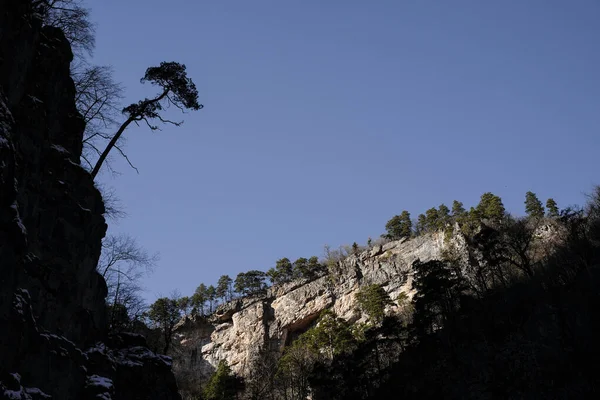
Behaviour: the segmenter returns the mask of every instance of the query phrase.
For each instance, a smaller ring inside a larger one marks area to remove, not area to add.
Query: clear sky
[[[600,4],[597,0],[395,1],[292,1],[88,0],[93,19],[98,25],[94,63],[114,66],[116,79],[126,86],[127,104],[155,92],[138,83],[146,68],[167,60],[185,63],[206,108],[183,116],[184,126],[154,133],[143,127],[127,130],[128,152],[140,174],[117,162],[121,177],[100,176],[102,182],[115,188],[129,215],[109,229],[132,234],[147,250],[160,252],[162,258],[155,273],[143,282],[149,302],[176,289],[191,295],[199,283],[214,284],[220,275],[256,269],[268,270],[278,258],[322,255],[323,245],[360,244],[383,233],[386,221],[406,208],[415,217],[428,208],[457,199],[472,207],[484,191],[500,195],[509,211],[522,215],[525,191],[532,190],[544,201],[553,196],[561,207],[583,203],[583,194],[600,181]]]

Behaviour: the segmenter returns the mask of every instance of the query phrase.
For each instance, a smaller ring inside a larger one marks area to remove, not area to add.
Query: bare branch
[[[121,111],[129,116],[120,126],[103,151],[91,172],[94,179],[114,146],[124,157],[124,154],[117,145],[124,132],[132,122],[138,124],[138,121],[144,121],[151,130],[159,130],[159,127],[150,123],[150,119],[156,119],[165,124],[180,126],[182,122],[175,122],[164,118],[159,114],[164,108],[164,99],[167,105],[171,104],[176,106],[181,110],[187,109],[198,110],[204,107],[198,103],[198,92],[193,82],[187,77],[185,65],[174,62],[162,62],[159,67],[148,68],[145,75],[141,80],[142,84],[147,81],[162,88],[162,92],[153,98],[141,100],[126,107]],[[126,156],[127,162],[131,164]]]
[[[118,150],[121,155],[123,156],[130,166],[132,168],[139,174],[139,170],[132,164],[128,157],[122,150],[118,145],[113,146]]]
[[[123,325],[121,313],[126,312],[126,319],[132,321],[140,316],[146,307],[141,294],[143,290],[140,284],[141,279],[146,275],[152,273],[158,260],[158,254],[150,254],[141,247],[137,243],[130,235],[109,235],[103,240],[101,257],[96,270],[105,278],[108,289],[107,301],[109,306],[109,319],[112,329],[120,329],[115,325]]]
[[[80,56],[84,53],[91,54],[95,46],[95,27],[89,18],[89,9],[83,7],[83,0],[39,0],[34,3],[34,8],[38,14],[42,16],[43,25],[56,27],[61,29],[71,44],[74,52]]]
[[[112,220],[116,220],[121,219],[127,216],[127,213],[125,212],[120,200],[116,195],[114,188],[106,188],[97,184],[97,189],[101,192],[103,199],[105,210],[105,216]]]

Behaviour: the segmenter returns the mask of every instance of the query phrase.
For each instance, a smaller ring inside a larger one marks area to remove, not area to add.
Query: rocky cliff
[[[107,290],[105,282],[95,269],[106,228],[102,198],[89,174],[80,165],[84,123],[75,106],[75,87],[70,77],[71,47],[60,30],[44,26],[29,0],[0,0],[0,328],[0,399],[122,399],[179,398],[168,358],[157,356],[146,348],[144,339],[135,335],[107,336],[104,299]]]
[[[310,326],[324,309],[331,309],[339,316],[350,321],[357,321],[363,318],[356,308],[355,295],[362,286],[375,283],[382,285],[393,301],[402,293],[412,298],[412,276],[411,265],[416,260],[427,261],[440,258],[449,246],[461,248],[460,237],[447,241],[442,233],[419,236],[410,240],[393,241],[384,245],[378,245],[357,255],[351,255],[339,264],[336,273],[319,277],[311,281],[298,281],[270,288],[264,296],[243,298],[223,305],[207,320],[203,318],[191,319],[187,318],[180,322],[176,329],[176,339],[182,349],[177,363],[191,364],[200,376],[207,377],[220,360],[225,360],[237,374],[244,376],[251,372],[253,357],[262,350],[280,353],[287,344]],[[398,305],[391,305],[385,312],[396,313],[401,311]]]

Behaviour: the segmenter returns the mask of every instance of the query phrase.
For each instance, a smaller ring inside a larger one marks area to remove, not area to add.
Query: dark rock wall
[[[0,0],[0,398],[23,399],[37,398],[74,399],[96,398],[111,399],[179,399],[168,359],[149,352],[142,338],[107,338],[105,304],[106,284],[95,268],[101,251],[101,241],[106,231],[102,198],[89,174],[80,165],[84,123],[75,106],[75,88],[70,75],[70,66],[73,56],[69,43],[59,28],[43,27],[29,0]]]

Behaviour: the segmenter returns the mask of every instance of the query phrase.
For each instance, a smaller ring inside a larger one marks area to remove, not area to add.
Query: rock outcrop
[[[70,75],[70,64],[73,58],[69,43],[59,29],[44,26],[29,0],[0,0],[0,398],[17,399],[178,399],[177,388],[170,367],[170,359],[149,352],[142,337],[123,336],[107,338],[105,305],[106,283],[95,270],[106,229],[103,200],[88,172],[80,166],[84,122],[75,105],[75,87]]]
[[[297,336],[311,326],[323,310],[331,309],[339,316],[350,321],[360,320],[363,316],[357,311],[355,295],[362,286],[375,283],[381,285],[394,301],[404,292],[410,299],[413,294],[411,265],[416,260],[427,261],[441,258],[442,252],[450,246],[454,248],[465,248],[458,237],[448,241],[442,233],[424,235],[410,240],[396,241],[374,247],[359,254],[347,257],[338,267],[339,273],[323,275],[311,281],[296,281],[270,288],[264,296],[240,299],[223,305],[209,318],[185,319],[176,327],[176,338],[182,350],[183,359],[194,355],[193,368],[200,375],[207,377],[220,360],[225,360],[236,373],[243,376],[250,372],[253,358],[260,350],[279,352]],[[385,311],[392,314],[401,311],[398,305],[392,305]]]

